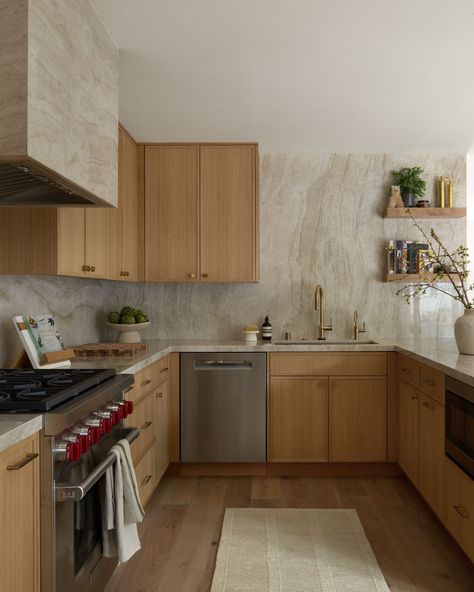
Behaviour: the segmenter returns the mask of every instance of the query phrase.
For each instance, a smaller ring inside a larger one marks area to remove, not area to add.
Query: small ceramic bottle
[[[268,315],[267,317],[266,315],[264,323],[262,325],[262,339],[266,341],[270,341],[272,338],[272,326],[269,320],[269,319]]]

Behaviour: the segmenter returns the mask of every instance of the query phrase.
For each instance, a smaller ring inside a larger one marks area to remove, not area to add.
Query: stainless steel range
[[[102,592],[117,564],[116,560],[103,557],[100,498],[100,489],[103,476],[116,457],[109,450],[119,440],[126,437],[130,442],[140,434],[137,428],[124,428],[123,420],[133,412],[133,404],[123,398],[133,383],[133,375],[116,374],[114,370],[0,370],[0,412],[45,412],[41,444],[41,589],[50,592]]]

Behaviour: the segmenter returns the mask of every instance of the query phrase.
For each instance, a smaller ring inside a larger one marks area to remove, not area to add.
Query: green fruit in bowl
[[[135,317],[136,322],[139,323],[143,323],[148,322],[148,319],[146,315],[142,314],[137,314]]]
[[[108,321],[111,323],[112,323],[116,324],[120,322],[121,314],[118,312],[114,312],[116,311],[109,313],[108,317]]]
[[[134,324],[136,323],[135,316],[129,314],[127,315],[122,315],[120,321],[121,324]]]

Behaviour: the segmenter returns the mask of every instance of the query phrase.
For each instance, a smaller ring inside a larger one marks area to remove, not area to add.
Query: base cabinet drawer
[[[136,427],[140,429],[140,435],[131,445],[132,458],[135,464],[140,460],[146,450],[153,444],[154,434],[154,398],[152,393],[142,400],[135,406],[133,414],[125,420],[127,427]]]
[[[135,468],[136,477],[141,501],[143,506],[145,505],[151,496],[155,488],[156,484],[155,460],[154,456],[155,452],[153,445],[149,449],[139,462]]]
[[[411,359],[403,355],[399,355],[398,360],[398,367],[399,377],[404,380],[408,382],[414,386],[418,386],[419,382],[419,367],[418,363]]]
[[[452,535],[471,560],[474,562],[474,481],[470,478],[453,463],[447,459],[446,462],[446,481],[447,485],[446,500],[446,526]]]

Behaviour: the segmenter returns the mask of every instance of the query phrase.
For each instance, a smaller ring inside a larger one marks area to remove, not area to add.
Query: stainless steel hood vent
[[[52,179],[39,170],[34,170],[33,166],[20,164],[0,163],[0,206],[19,206],[24,207],[73,205],[82,206],[95,204],[90,200],[64,185]]]

